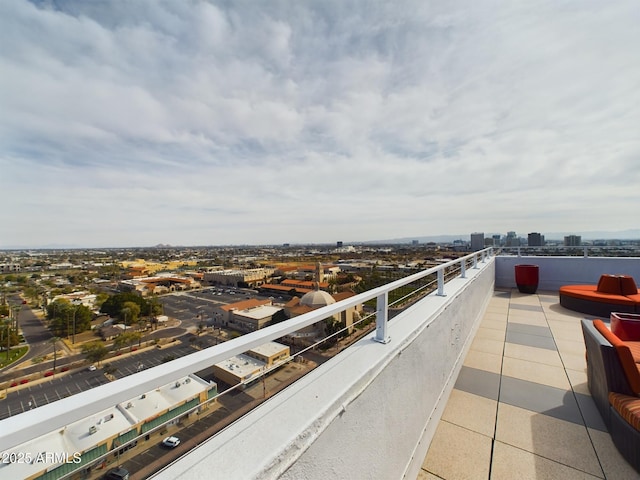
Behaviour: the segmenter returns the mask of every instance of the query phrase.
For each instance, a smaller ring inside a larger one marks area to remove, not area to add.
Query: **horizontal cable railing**
[[[336,353],[363,335],[356,335],[351,341],[340,342],[341,338],[348,336],[349,330],[363,327],[363,334],[368,333],[367,325],[373,326],[375,320],[375,333],[373,340],[384,344],[389,341],[387,330],[390,311],[395,313],[415,303],[434,291],[440,296],[445,296],[445,284],[453,278],[465,278],[468,270],[474,268],[494,254],[494,248],[485,249],[410,275],[313,311],[227,341],[211,347],[139,372],[111,383],[97,387],[3,420],[0,435],[0,451],[6,451],[32,439],[90,416],[192,374],[271,341],[280,339],[358,305],[369,304],[372,310],[354,321],[352,325],[341,328],[291,354],[287,362],[302,358],[307,352],[322,346],[335,347]],[[233,386],[186,411],[182,415],[198,410],[245,386],[248,381]],[[167,424],[162,424],[116,447],[120,450],[152,433],[163,429]],[[251,383],[262,380],[273,370],[282,367],[285,362],[280,362],[262,371],[250,379]],[[95,465],[113,454],[113,450],[91,462]],[[67,478],[75,472],[70,471],[59,478]],[[42,418],[47,418],[47,422],[42,422]]]

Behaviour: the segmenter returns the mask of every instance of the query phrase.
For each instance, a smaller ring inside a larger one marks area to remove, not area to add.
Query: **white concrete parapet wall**
[[[558,291],[561,286],[575,284],[597,284],[601,274],[621,274],[633,276],[636,282],[640,287],[640,257],[596,257],[544,256],[497,256],[495,282],[497,288],[516,288],[514,268],[516,264],[530,264],[539,266],[539,282],[538,289],[545,291]]]
[[[476,269],[467,269],[466,278],[457,278],[446,283],[445,296],[432,294],[389,321],[390,343],[384,344],[372,341],[373,334],[361,340],[275,396],[188,454],[155,475],[157,479],[219,478],[232,479],[271,479],[382,478],[387,479],[416,478],[467,351],[494,290],[495,260],[491,258]]]

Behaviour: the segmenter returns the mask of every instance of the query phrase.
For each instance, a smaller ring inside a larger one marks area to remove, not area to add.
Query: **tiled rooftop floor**
[[[580,320],[589,317],[560,307],[557,293],[547,292],[527,296],[515,290],[495,292],[469,351],[417,479],[586,479],[639,479],[640,475],[618,453],[589,394],[586,375],[585,352]]]

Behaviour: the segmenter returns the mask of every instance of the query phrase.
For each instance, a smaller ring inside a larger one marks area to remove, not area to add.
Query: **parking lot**
[[[132,473],[132,480],[145,478],[198,445],[274,394],[312,369],[315,365],[311,363],[302,364],[296,363],[289,363],[266,377],[263,381],[259,381],[249,386],[245,390],[233,389],[222,395],[206,410],[198,414],[191,415],[189,420],[182,420],[150,434],[131,449],[120,454],[116,452],[110,455],[105,468],[111,468],[119,464]],[[176,436],[180,439],[180,445],[172,449],[162,445],[162,440],[169,435]],[[105,470],[94,470],[90,478],[100,478]]]
[[[250,289],[240,289],[228,287],[208,287],[197,291],[181,292],[163,296],[158,299],[163,307],[163,311],[164,315],[180,320],[183,326],[187,328],[196,326],[201,321],[208,325],[213,324],[214,312],[215,308],[223,305],[242,301],[251,298],[266,299],[271,297],[261,295]]]

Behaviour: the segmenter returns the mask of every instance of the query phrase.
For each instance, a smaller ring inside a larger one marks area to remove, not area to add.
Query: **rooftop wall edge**
[[[157,479],[197,478],[213,471],[222,478],[288,479],[305,478],[400,478],[408,472],[417,474],[427,448],[478,324],[493,292],[494,280],[493,259],[478,269],[467,270],[467,278],[457,278],[447,283],[444,298],[433,293],[389,322],[390,343],[383,344],[372,341],[372,333],[316,369],[153,477]],[[423,373],[416,379],[415,368],[422,365],[431,365]],[[413,404],[421,404],[421,409],[407,408],[407,397]],[[260,455],[246,455],[247,451],[259,451]]]

